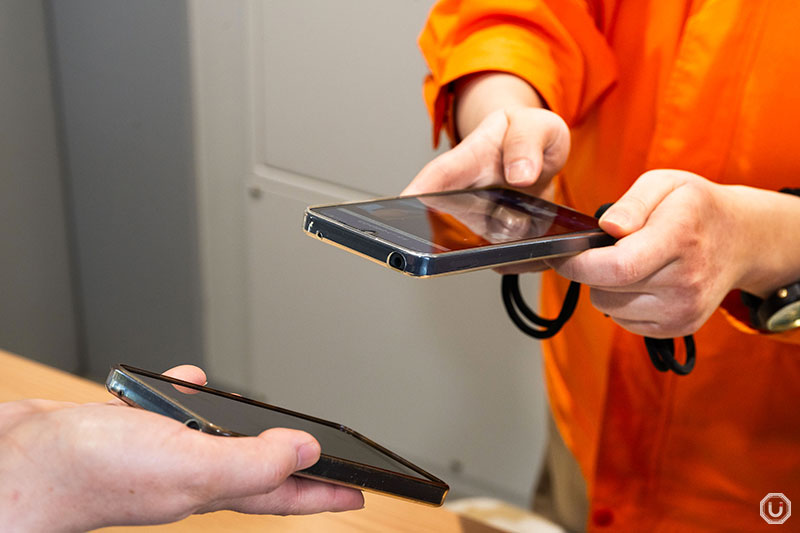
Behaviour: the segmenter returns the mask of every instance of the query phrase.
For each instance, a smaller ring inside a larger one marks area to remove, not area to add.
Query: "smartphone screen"
[[[118,365],[109,376],[107,383],[108,389],[128,403],[175,418],[189,426],[211,433],[228,436],[256,436],[267,429],[280,427],[301,430],[312,434],[320,442],[322,457],[320,462],[304,471],[310,477],[328,480],[355,487],[375,490],[436,505],[441,504],[447,491],[446,484],[406,460],[342,425],[221,391],[191,384],[125,365]]]
[[[432,254],[468,249],[480,245],[509,243],[596,229],[598,224],[594,218],[564,207],[510,189],[494,188],[378,200],[318,208],[317,213],[357,225],[365,222],[373,226],[377,236],[390,237],[413,249]]]

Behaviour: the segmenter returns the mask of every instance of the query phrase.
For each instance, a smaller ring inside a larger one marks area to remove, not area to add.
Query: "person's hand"
[[[557,115],[544,109],[529,107],[513,107],[496,110],[487,115],[463,141],[449,151],[435,158],[424,167],[401,194],[408,195],[498,185],[508,186],[522,190],[535,196],[541,196],[549,184],[551,179],[563,166],[569,152],[570,143],[569,131],[563,120]]]
[[[570,139],[568,127],[558,115],[544,109],[544,103],[535,90],[525,81],[513,75],[501,72],[481,72],[455,81],[455,124],[457,132],[464,138],[456,147],[434,159],[424,167],[401,194],[406,195],[497,185],[504,185],[526,190],[537,196],[545,190],[550,180],[562,167],[569,153]]]
[[[364,496],[357,490],[290,476],[294,472],[312,465],[319,459],[320,445],[307,433],[285,429],[271,429],[256,437],[227,438],[201,433],[164,416],[126,406],[116,400],[103,404],[78,404],[40,400],[26,400],[0,404],[0,516],[7,530],[82,531],[103,526],[169,523],[193,514],[225,509],[258,514],[301,514],[362,508]],[[202,385],[206,376],[197,367],[179,366],[167,374]]]
[[[655,170],[643,174],[626,193],[600,219],[600,228],[619,239],[614,246],[592,249],[572,257],[547,260],[560,275],[590,286],[592,304],[629,331],[654,338],[678,337],[694,333],[703,325],[731,289],[740,288],[763,295],[784,276],[787,280],[797,273],[797,259],[788,255],[798,246],[782,246],[771,226],[783,220],[792,220],[797,206],[796,198],[751,188],[716,184],[692,173],[673,170]]]
[[[552,178],[561,168],[565,162],[569,151],[569,131],[563,120],[555,114],[544,109],[529,107],[518,107],[493,111],[457,146],[428,163],[401,194],[407,195],[499,185],[510,186],[535,196],[544,197],[549,196],[546,192]],[[540,271],[549,267],[539,259],[493,269],[502,274],[515,274]]]
[[[566,123],[556,114],[544,109],[543,101],[532,87],[516,76],[500,72],[483,72],[461,79],[456,84],[456,130],[466,136],[457,146],[428,163],[417,175],[401,194],[410,195],[500,185],[519,189],[535,196],[550,198],[548,187],[552,178],[563,166],[569,153],[570,137]],[[494,269],[501,273],[519,273],[547,269],[546,265],[540,261],[530,261]]]

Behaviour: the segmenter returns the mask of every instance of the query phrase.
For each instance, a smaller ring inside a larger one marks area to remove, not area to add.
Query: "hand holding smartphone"
[[[442,504],[449,489],[447,484],[401,457],[343,425],[285,409],[240,396],[125,365],[115,365],[106,380],[106,389],[129,405],[142,408],[173,418],[191,428],[222,437],[256,436],[270,428],[281,427],[306,431],[315,437],[321,445],[321,458],[315,465],[294,474],[300,476],[394,496],[413,501],[437,506]]]

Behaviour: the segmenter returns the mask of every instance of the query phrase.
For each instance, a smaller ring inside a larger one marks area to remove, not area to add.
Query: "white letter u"
[[[777,513],[774,513],[772,509],[772,505],[773,501],[769,501],[768,504],[768,512],[771,517],[776,518],[782,515],[783,513],[783,509],[784,503],[781,501],[779,504],[779,509]]]

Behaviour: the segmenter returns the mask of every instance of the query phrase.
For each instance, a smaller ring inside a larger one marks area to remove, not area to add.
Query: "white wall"
[[[201,363],[202,343],[190,87],[189,52],[186,5],[184,1],[138,0],[72,0],[49,2],[56,83],[62,127],[66,174],[75,236],[74,245],[88,373],[94,378],[104,378],[111,364],[122,362],[160,371],[179,363]]]
[[[202,362],[200,294],[193,164],[189,50],[186,2],[103,0],[5,0],[0,3],[0,348],[96,378],[104,378],[111,363],[124,362],[160,370],[179,362]]]
[[[303,209],[310,204],[397,193],[434,154],[430,147],[430,128],[420,94],[425,68],[415,42],[431,3],[427,0],[352,0],[244,1],[220,3],[209,0],[190,1],[201,245],[205,294],[205,335],[210,373],[274,403],[331,419],[350,426],[428,468],[450,483],[456,495],[490,493],[526,505],[544,442],[544,400],[538,346],[516,331],[505,315],[500,298],[500,277],[490,271],[430,280],[412,280],[302,235]]]
[[[25,355],[74,372],[80,367],[74,298],[71,285],[67,226],[46,35],[44,10],[41,2],[28,0],[4,0],[0,5],[0,348]]]

